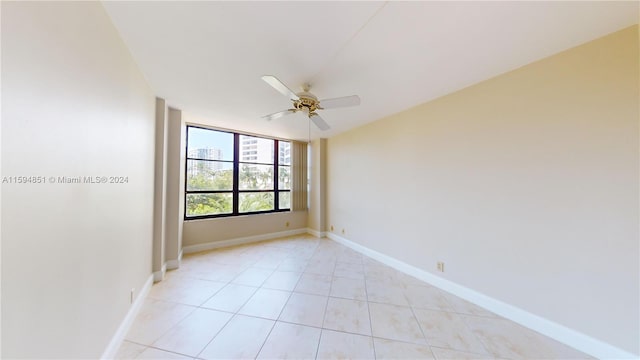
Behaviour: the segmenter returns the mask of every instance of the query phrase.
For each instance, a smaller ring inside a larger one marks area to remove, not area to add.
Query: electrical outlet
[[[290,224],[288,220],[285,224],[286,227],[289,227]]]
[[[444,272],[444,262],[437,262],[437,270],[441,272]]]
[[[134,300],[135,288],[131,288],[130,295],[130,303],[132,304]]]
[[[334,231],[334,227],[335,226],[331,225],[330,230],[333,231]]]
[[[341,232],[344,236],[345,233],[345,231],[344,227],[341,231]]]

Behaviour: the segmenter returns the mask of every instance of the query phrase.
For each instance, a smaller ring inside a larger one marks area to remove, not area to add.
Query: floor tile
[[[161,349],[191,356],[197,356],[204,348],[225,325],[231,318],[233,314],[213,310],[203,309],[197,309],[170,330],[164,335],[152,344],[152,346]]]
[[[256,268],[269,269],[273,270],[277,269],[284,259],[282,256],[265,256],[251,265]]]
[[[338,255],[336,259],[341,262],[347,263],[358,264],[362,264],[363,260],[363,255],[357,252],[352,250],[353,251],[345,251]]]
[[[309,274],[326,275],[333,275],[334,270],[335,266],[335,262],[310,262],[305,269],[305,273]]]
[[[196,271],[191,272],[191,276],[201,279],[213,281],[228,282],[234,279],[241,273],[246,270],[247,267],[243,266],[220,264],[210,264],[207,268]]]
[[[323,296],[298,293],[293,293],[284,308],[279,318],[282,321],[305,325],[318,327],[322,326],[328,298]]]
[[[398,273],[397,278],[398,284],[404,287],[406,287],[410,285],[423,285],[426,283],[425,282],[405,273]]]
[[[278,270],[283,271],[303,272],[307,265],[307,261],[303,260],[298,257],[297,257],[286,259],[278,266]]]
[[[264,283],[261,287],[280,290],[293,291],[300,278],[302,274],[301,272],[275,271]]]
[[[259,288],[229,283],[206,302],[200,306],[202,307],[224,311],[231,312],[237,312],[251,297]]]
[[[232,280],[232,283],[249,286],[253,286],[258,287],[262,285],[266,280],[273,272],[273,270],[267,269],[263,269],[255,268],[251,267],[239,274],[236,278]]]
[[[274,327],[257,357],[259,359],[311,359],[315,358],[321,330],[316,328],[293,324],[277,322]]]
[[[409,304],[405,295],[405,288],[397,284],[392,282],[370,279],[366,281],[367,297],[369,301],[386,304],[390,304],[404,306],[408,306]]]
[[[126,360],[135,358],[147,348],[145,346],[127,341],[123,341],[123,342],[114,357],[114,359],[119,360]]]
[[[157,349],[153,348],[148,348],[142,352],[136,359],[159,360],[176,360],[193,359],[190,357],[178,354]]]
[[[345,333],[324,329],[322,333],[318,350],[317,359],[375,359],[372,337]]]
[[[238,312],[241,314],[277,320],[291,293],[284,291],[260,288]]]
[[[333,298],[329,298],[323,324],[323,328],[371,336],[371,325],[369,319],[369,312],[367,302],[347,299]]]
[[[423,331],[425,337],[430,345],[433,346],[481,354],[487,354],[486,350],[482,344],[475,335],[468,327],[461,316],[457,314],[433,310],[414,309],[414,313]]]
[[[373,336],[392,340],[396,340],[417,343],[426,344],[424,337],[411,308],[392,305],[373,303],[369,303]]]
[[[441,348],[432,346],[431,349],[437,360],[465,360],[488,359],[494,359],[491,355],[470,353],[456,350]]]
[[[374,344],[377,359],[434,359],[431,349],[426,345],[402,342],[386,339],[374,338]]]
[[[455,312],[465,314],[478,316],[495,317],[499,317],[499,316],[479,306],[453,295],[451,295],[446,297],[447,302],[451,305]]]
[[[328,275],[306,274],[305,272],[301,277],[294,290],[294,291],[298,292],[311,294],[328,296],[330,292],[332,277]]]
[[[198,358],[207,359],[242,359],[255,358],[262,347],[266,339],[273,327],[275,321],[239,315],[235,315],[198,356]]]
[[[362,264],[345,262],[337,262],[334,271],[334,277],[342,277],[360,280],[364,280],[365,276],[364,277],[364,272]]]
[[[564,345],[552,339],[546,337],[534,331],[521,326],[511,321],[493,318],[472,316],[464,316],[465,322],[490,353],[498,358],[520,359],[543,358],[547,359],[551,358],[566,359],[590,359],[590,357]]]
[[[369,265],[365,264],[364,269],[366,279],[372,279],[384,281],[394,281],[396,278],[396,271],[393,269],[385,265]]]
[[[151,290],[148,296],[156,299],[180,303],[188,305],[198,306],[205,302],[223,287],[226,283],[220,282],[189,278],[172,278],[154,285]]]
[[[176,303],[162,301],[148,298],[126,336],[126,339],[136,343],[149,345],[160,337],[172,327],[197,308],[185,305]]]
[[[334,277],[332,283],[330,292],[330,296],[335,297],[351,299],[358,300],[367,300],[367,297],[364,280],[359,280],[347,278]]]
[[[440,310],[447,311],[452,311],[453,309],[447,300],[441,290],[426,284],[424,286],[412,285],[407,286],[405,293],[407,299],[410,305],[415,308]]]

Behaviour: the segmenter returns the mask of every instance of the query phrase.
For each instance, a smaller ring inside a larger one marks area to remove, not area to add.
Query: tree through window
[[[290,210],[291,156],[291,142],[191,126],[187,126],[187,147],[185,197],[185,219],[239,215],[280,211]]]

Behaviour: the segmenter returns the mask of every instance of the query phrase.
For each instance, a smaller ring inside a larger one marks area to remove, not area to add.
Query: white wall
[[[139,290],[151,275],[151,257],[154,173],[154,96],[99,2],[2,2],[2,176],[127,176],[127,184],[2,184],[2,358],[99,358],[130,307],[130,289]]]
[[[335,233],[362,245],[588,335],[635,354],[640,354],[639,307],[640,279],[638,231],[639,144],[638,31],[637,25],[422,105],[329,139],[328,148],[328,226],[335,226]],[[436,261],[444,261],[446,273],[436,273]]]

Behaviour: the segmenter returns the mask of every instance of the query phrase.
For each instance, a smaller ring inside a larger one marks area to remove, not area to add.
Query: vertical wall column
[[[326,220],[326,191],[327,149],[327,139],[319,139],[311,142],[310,167],[311,172],[310,181],[310,199],[308,221],[309,228],[316,236],[323,237],[327,231]]]
[[[154,277],[154,282],[163,281],[166,270],[165,245],[167,186],[167,152],[168,130],[168,110],[165,99],[156,98],[156,111],[155,150],[154,199],[154,209],[153,248],[152,269]]]
[[[182,237],[184,206],[184,185],[185,177],[184,173],[185,165],[185,124],[183,119],[181,110],[174,109],[169,106],[168,111],[167,141],[166,146],[167,155],[166,178],[166,205],[165,210],[166,214],[165,235],[165,256],[168,270],[179,268],[182,255]]]

